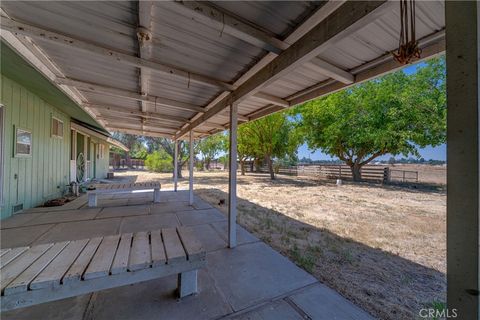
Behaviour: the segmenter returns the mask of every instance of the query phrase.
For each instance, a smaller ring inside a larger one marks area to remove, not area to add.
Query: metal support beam
[[[194,200],[193,189],[193,177],[194,157],[194,145],[193,131],[190,131],[189,136],[189,205],[193,205]]]
[[[174,143],[174,172],[173,176],[174,180],[174,191],[177,192],[178,178],[178,140],[175,140]]]
[[[447,78],[447,103],[448,107],[447,120],[447,188],[447,306],[450,311],[456,309],[457,319],[480,319],[480,264],[479,251],[480,237],[479,216],[480,202],[479,197],[480,189],[480,5],[477,1],[445,1],[446,22]]]
[[[229,154],[229,196],[228,219],[228,244],[229,248],[233,248],[237,245],[236,232],[237,200],[237,128],[238,122],[237,118],[238,108],[238,103],[232,103],[230,107],[230,132],[229,139],[230,143]]]

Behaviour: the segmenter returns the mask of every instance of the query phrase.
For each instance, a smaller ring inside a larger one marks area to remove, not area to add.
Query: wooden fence
[[[340,179],[349,180],[353,179],[350,167],[345,165],[340,165],[327,164],[323,165],[310,165],[284,166],[276,167],[275,172],[281,175],[304,176],[332,179]],[[362,167],[361,171],[362,175],[362,180],[373,181],[387,183],[390,181],[390,170],[388,167],[372,165],[367,165]],[[264,173],[268,173],[268,168],[264,166],[259,170]]]

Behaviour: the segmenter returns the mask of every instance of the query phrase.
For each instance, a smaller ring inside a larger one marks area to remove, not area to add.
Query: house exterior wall
[[[0,102],[3,106],[4,127],[3,164],[3,200],[0,204],[0,218],[3,219],[14,214],[13,207],[23,203],[23,209],[34,207],[42,204],[48,200],[60,197],[66,193],[68,189],[67,185],[71,182],[70,173],[71,141],[70,116],[49,104],[21,85],[1,74],[1,87]],[[109,168],[109,146],[106,141],[97,137],[90,137],[91,166],[87,178],[93,178],[94,169],[96,178],[106,178]],[[15,131],[17,127],[31,131],[32,135],[32,151],[31,156],[16,157],[14,151]],[[52,136],[52,116],[63,121],[63,138]],[[103,156],[98,152],[102,149],[99,145],[103,145]]]
[[[69,181],[70,131],[70,117],[44,101],[21,85],[2,75],[0,103],[4,106],[4,125],[3,194],[3,204],[1,208],[1,219],[13,215],[13,206],[23,204],[24,209],[39,205],[48,200],[62,195]],[[27,157],[15,157],[14,151],[15,127],[31,130],[32,136],[32,155]],[[63,121],[63,138],[54,137],[51,133],[52,116]]]

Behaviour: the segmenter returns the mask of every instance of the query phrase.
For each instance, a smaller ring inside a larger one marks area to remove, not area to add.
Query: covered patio
[[[18,215],[2,222],[2,246],[27,244],[67,237],[83,237],[90,232],[105,234],[172,224],[192,225],[208,250],[208,269],[201,272],[200,283],[203,293],[180,302],[190,308],[176,308],[177,302],[159,299],[162,293],[168,294],[172,287],[169,278],[17,311],[35,314],[74,312],[94,318],[131,318],[164,315],[168,318],[202,317],[213,318],[253,311],[252,317],[298,317],[356,319],[368,316],[322,285],[236,225],[236,137],[238,125],[373,78],[404,67],[393,59],[391,52],[398,48],[400,20],[399,4],[394,1],[255,2],[62,2],[15,2],[3,1],[1,27],[3,41],[21,55],[46,77],[108,130],[133,134],[194,140],[228,129],[230,133],[229,215],[224,217],[194,196],[193,149],[190,149],[190,192],[177,191],[175,176],[174,191],[162,192],[163,204],[145,206],[141,197],[100,199],[101,209],[77,209],[65,213],[33,212]],[[446,52],[448,76],[448,307],[457,309],[461,319],[477,319],[479,314],[479,93],[479,40],[480,10],[476,2],[416,1],[416,32],[422,60]],[[183,316],[174,312],[192,312]]]
[[[193,206],[188,204],[188,191],[161,191],[161,203],[152,204],[152,193],[137,193],[99,196],[98,208],[87,208],[87,198],[82,197],[70,204],[78,209],[37,208],[2,221],[1,240],[2,248],[34,245],[53,242],[78,240],[87,238],[181,226],[191,228],[207,250],[207,267],[199,272],[199,294],[179,300],[175,299],[176,276],[169,277],[137,284],[2,313],[2,319],[37,319],[39,315],[46,319],[214,319],[225,317],[239,319],[303,319],[307,316],[314,319],[331,319],[335,316],[344,319],[371,319],[367,313],[321,283],[241,227],[237,227],[238,246],[235,250],[227,249],[227,219],[222,213],[198,197],[194,198]],[[322,300],[321,304],[311,302]]]

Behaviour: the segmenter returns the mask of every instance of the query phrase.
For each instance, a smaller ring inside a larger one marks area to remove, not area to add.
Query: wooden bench
[[[85,294],[111,288],[118,287],[171,275],[178,274],[178,294],[180,298],[197,292],[197,271],[206,265],[206,252],[192,233],[191,229],[179,228],[170,228],[148,232],[129,233],[88,239],[36,245],[31,247],[23,247],[0,250],[0,258],[1,310],[4,311]]]
[[[148,191],[154,189],[153,202],[160,202],[160,191],[161,185],[157,182],[146,182],[142,183],[135,183],[113,184],[98,184],[94,185],[94,189],[87,189],[88,199],[88,207],[97,207],[97,195],[100,194],[125,193],[128,193],[132,191]]]

